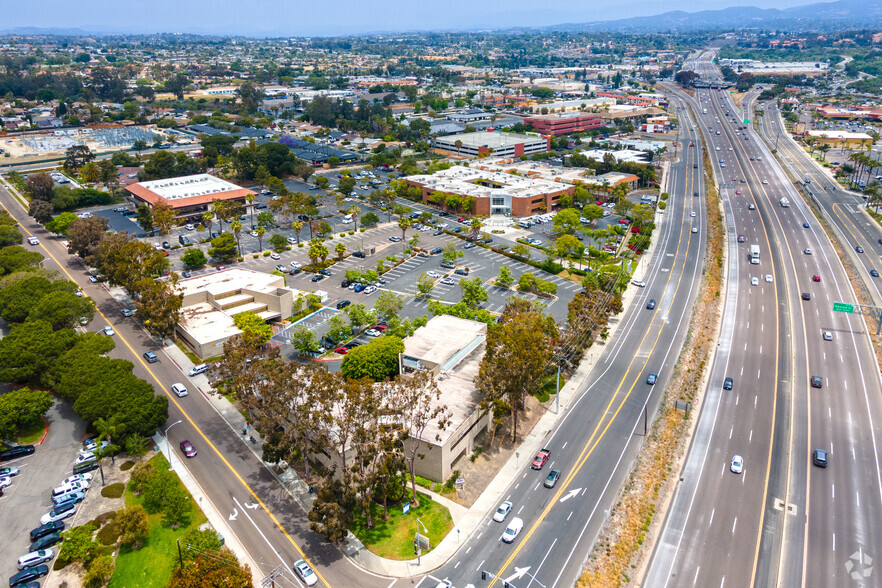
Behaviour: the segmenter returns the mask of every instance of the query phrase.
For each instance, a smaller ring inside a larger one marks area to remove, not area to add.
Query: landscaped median
[[[366,517],[358,514],[350,529],[369,551],[381,557],[394,560],[409,560],[415,558],[414,541],[416,532],[429,539],[429,549],[423,549],[423,554],[434,549],[453,528],[453,521],[449,511],[446,507],[432,500],[429,495],[419,494],[419,506],[410,506],[408,512],[404,514],[404,502],[388,509],[388,520],[382,520],[383,509],[381,505],[371,501],[371,517],[374,524],[373,528],[366,528]]]

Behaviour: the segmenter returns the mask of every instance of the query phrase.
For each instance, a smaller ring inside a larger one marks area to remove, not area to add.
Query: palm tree
[[[213,225],[214,213],[211,211],[207,211],[202,214],[203,223],[207,230],[208,235],[210,238],[212,223]]]
[[[294,229],[297,242],[298,246],[300,243],[300,236],[299,234],[303,227],[303,222],[299,220],[295,220],[291,225],[292,229]]]
[[[251,221],[251,225],[253,228],[254,224],[254,206],[252,205],[256,197],[256,194],[251,193],[244,196],[245,200],[247,204],[250,208]]]
[[[262,226],[258,226],[255,230],[259,243],[259,249],[262,253],[262,239],[266,231],[266,228]]]
[[[345,213],[352,215],[353,220],[355,224],[354,225],[354,230],[358,232],[358,215],[361,210],[357,205],[353,205],[347,209]]]
[[[240,235],[242,228],[242,223],[237,220],[231,223],[230,225],[236,239],[239,253],[240,258],[242,255],[240,240]]]
[[[346,251],[346,246],[343,242],[338,242],[335,246],[335,251],[337,254],[338,258],[341,262],[343,258]]]
[[[480,235],[481,230],[484,226],[482,220],[478,218],[473,218],[470,224],[471,232],[473,241],[476,241]]]
[[[406,217],[399,218],[398,226],[402,231],[402,240],[406,242],[406,232],[412,225],[412,220]]]

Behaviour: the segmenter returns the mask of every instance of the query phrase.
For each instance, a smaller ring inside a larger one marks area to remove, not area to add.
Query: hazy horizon
[[[622,0],[613,7],[608,2],[558,3],[551,8],[537,8],[536,0],[513,0],[484,3],[478,7],[472,2],[457,0],[433,7],[414,7],[414,3],[401,0],[384,0],[371,3],[352,0],[338,0],[329,11],[324,6],[297,0],[256,0],[243,8],[243,3],[229,0],[190,0],[186,2],[154,0],[145,14],[142,5],[116,3],[109,0],[88,0],[80,4],[57,0],[33,0],[28,3],[21,2],[5,10],[2,31],[24,28],[57,29],[80,29],[87,32],[142,33],[185,33],[254,36],[311,36],[350,35],[380,32],[408,32],[442,30],[466,30],[513,27],[545,26],[569,23],[593,22],[638,16],[650,16],[676,10],[695,12],[741,6],[780,9],[815,3],[810,0],[705,0],[672,0],[668,2],[653,0]]]

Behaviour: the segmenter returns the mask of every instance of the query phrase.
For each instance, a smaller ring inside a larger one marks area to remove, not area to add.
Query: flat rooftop
[[[213,194],[241,190],[242,188],[225,180],[206,174],[198,174],[196,175],[141,182],[141,186],[170,201],[206,194]]]
[[[568,187],[554,181],[530,177],[523,177],[512,174],[460,166],[455,166],[448,169],[439,171],[431,175],[419,175],[409,176],[404,179],[418,183],[434,191],[450,192],[475,197],[488,198],[494,195],[500,195],[507,194],[513,197],[531,197],[543,194],[558,192]],[[493,185],[482,185],[476,182],[483,182]]]
[[[545,138],[534,136],[514,133],[482,131],[471,133],[464,133],[451,135],[435,139],[439,142],[450,144],[454,144],[457,140],[461,141],[463,146],[476,148],[481,147],[486,147],[496,149],[502,147],[525,143],[546,142]]]
[[[221,297],[225,294],[242,289],[263,292],[271,292],[284,285],[284,278],[273,274],[240,268],[231,268],[222,271],[206,274],[191,278],[180,280],[177,285],[178,291],[184,295],[186,304],[187,295],[200,294],[206,292],[211,296],[215,298]]]
[[[823,138],[824,137],[832,139],[843,139],[866,140],[872,140],[871,136],[865,133],[858,133],[845,131],[831,130],[811,130],[808,134],[813,137]]]

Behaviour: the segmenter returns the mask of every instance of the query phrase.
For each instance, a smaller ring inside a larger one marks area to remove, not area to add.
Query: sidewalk
[[[547,410],[511,457],[505,463],[483,493],[469,509],[426,489],[419,490],[449,509],[455,528],[431,551],[421,556],[419,565],[416,559],[403,561],[385,559],[372,553],[350,532],[347,536],[347,544],[340,549],[356,565],[369,572],[383,576],[401,578],[424,574],[442,566],[451,558],[497,505],[512,482],[522,471],[527,459],[542,447],[545,439],[585,385],[595,365],[607,347],[606,343],[598,341],[588,351],[571,378],[561,389],[559,395],[560,411]],[[203,374],[191,379],[218,413],[242,439],[244,444],[260,459],[263,440],[252,427],[245,435],[246,419],[227,399],[212,392],[207,376]],[[279,482],[306,512],[310,511],[314,495],[291,467],[279,472],[270,464],[264,464]],[[163,347],[164,353],[185,372],[194,365],[176,345]],[[232,536],[222,517],[208,500],[199,503],[216,529],[226,529],[225,537]],[[638,263],[633,275],[641,275],[649,264],[658,239],[654,239]],[[205,496],[194,481],[182,469],[176,469],[193,495]],[[614,340],[615,333],[621,324],[623,314],[609,319],[609,340]],[[623,306],[627,308],[637,289],[628,287],[622,295]],[[242,561],[250,561],[241,545],[230,542],[230,546]],[[666,186],[668,166],[664,165],[662,186]],[[663,213],[657,209],[656,222]],[[672,199],[684,195],[672,195]]]

